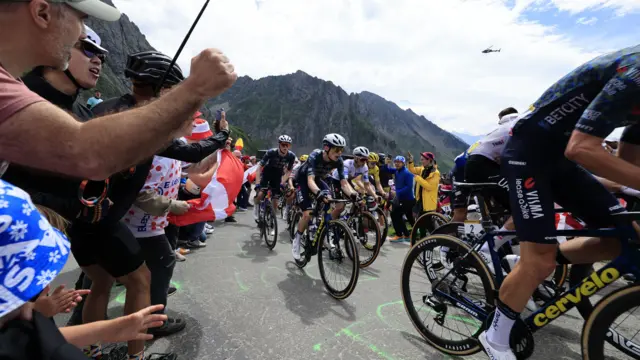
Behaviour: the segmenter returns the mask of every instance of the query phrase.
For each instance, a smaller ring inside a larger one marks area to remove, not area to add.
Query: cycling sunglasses
[[[280,146],[281,146],[289,148],[291,147],[291,144],[289,143],[282,142],[278,144],[280,144]]]
[[[90,59],[94,57],[96,57],[104,64],[106,61],[107,54],[104,53],[98,50],[94,47],[89,44],[85,41],[78,41],[75,47],[83,52],[84,55]]]

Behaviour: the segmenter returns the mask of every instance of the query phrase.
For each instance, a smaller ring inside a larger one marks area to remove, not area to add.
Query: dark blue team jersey
[[[513,128],[513,134],[519,138],[541,144],[541,151],[547,153],[563,154],[571,134],[575,130],[605,139],[616,127],[628,126],[621,140],[640,145],[640,70],[640,45],[598,57],[578,67],[553,85],[534,103]]]
[[[298,176],[303,177],[314,176],[318,179],[323,179],[334,169],[338,169],[338,175],[340,180],[344,179],[344,165],[342,157],[339,157],[338,160],[326,162],[323,158],[323,151],[319,149],[315,149],[309,156],[306,162],[303,164]]]
[[[296,156],[293,152],[289,151],[286,156],[281,156],[278,148],[272,148],[266,152],[263,158],[259,164],[264,168],[279,169],[277,170],[282,171],[286,165],[289,171],[291,171],[293,167],[295,160]]]

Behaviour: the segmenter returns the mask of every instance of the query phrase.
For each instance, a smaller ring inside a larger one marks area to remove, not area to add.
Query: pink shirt
[[[41,97],[27,88],[20,80],[16,79],[10,74],[0,64],[0,125],[5,121],[16,113],[30,105],[45,100]],[[2,153],[0,150],[0,178],[6,169],[8,164],[6,161],[2,161]]]

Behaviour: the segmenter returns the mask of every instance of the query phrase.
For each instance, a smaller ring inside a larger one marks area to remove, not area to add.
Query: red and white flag
[[[252,184],[255,180],[256,176],[256,172],[259,166],[258,164],[255,165],[245,171],[244,174],[243,180],[243,184],[248,181]]]
[[[201,192],[201,198],[187,201],[191,206],[187,213],[180,215],[170,215],[168,221],[177,226],[184,226],[196,223],[207,221],[221,220],[233,214],[236,208],[233,203],[240,191],[243,181],[243,173],[244,167],[241,161],[234,156],[231,151],[224,149],[217,153],[217,161],[218,167],[214,173],[210,182]]]

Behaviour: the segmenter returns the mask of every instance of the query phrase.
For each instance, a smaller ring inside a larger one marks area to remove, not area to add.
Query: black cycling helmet
[[[156,51],[144,51],[128,55],[127,64],[125,70],[125,76],[127,77],[150,85],[157,86],[160,81],[172,62],[172,58],[166,55]],[[164,87],[172,86],[177,84],[184,80],[184,76],[179,66],[175,63],[172,68],[168,73],[162,85]]]

